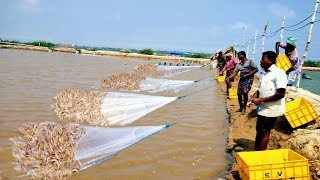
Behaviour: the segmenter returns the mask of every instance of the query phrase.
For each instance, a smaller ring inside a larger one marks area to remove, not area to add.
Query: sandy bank
[[[133,53],[124,53],[112,51],[90,51],[82,49],[69,48],[65,47],[50,48],[38,46],[18,45],[14,45],[0,44],[0,49],[9,49],[30,50],[37,51],[50,52],[55,51],[57,52],[74,53],[90,55],[108,56],[112,56],[124,58],[131,58],[149,60],[169,61],[174,62],[192,63],[203,64],[209,64],[211,60],[207,59],[195,58],[191,58],[172,56],[164,56],[148,55]]]
[[[302,70],[313,71],[320,71],[320,67],[301,67]]]
[[[237,99],[226,99],[227,106],[227,110],[230,116],[230,123],[227,147],[227,151],[232,156],[228,170],[227,179],[239,179],[238,170],[236,160],[237,152],[242,151],[253,151],[256,132],[255,128],[256,126],[256,106],[253,104],[248,105],[246,114],[242,116],[240,112],[236,112],[239,108]],[[311,158],[306,151],[310,151],[306,147],[299,145],[299,147],[292,146],[292,144],[288,144],[288,141],[292,140],[298,136],[303,138],[307,136],[307,134],[311,133],[315,143],[319,141],[320,136],[318,136],[320,127],[320,116],[317,120],[300,127],[302,130],[292,129],[284,116],[279,118],[274,130],[272,130],[268,147],[270,149],[290,148],[308,158],[310,167],[310,174],[312,175],[312,179],[319,178],[316,174],[320,174],[319,167],[320,169],[320,156],[319,149],[314,150],[317,152],[311,152],[314,154]],[[319,115],[320,113],[320,96],[300,88],[296,93],[295,87],[288,87],[286,97],[287,102],[302,96],[311,103]],[[258,87],[256,87],[259,78],[255,78],[250,94],[254,93]],[[225,83],[219,83],[220,89],[224,92],[226,91],[226,87]],[[218,76],[218,70],[215,68],[215,75]],[[234,87],[238,87],[235,80]],[[303,129],[307,131],[302,133],[301,133]],[[318,146],[319,144],[313,145]]]

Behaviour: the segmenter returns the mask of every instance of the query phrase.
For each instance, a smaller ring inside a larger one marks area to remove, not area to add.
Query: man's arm
[[[255,69],[249,73],[244,75],[243,77],[245,78],[250,77],[250,76],[256,74],[254,73],[258,72],[258,69]]]
[[[226,66],[226,64],[220,72],[219,75],[223,75],[223,72],[227,69]]]
[[[249,99],[258,98],[259,94],[259,90],[255,90],[257,91],[250,97],[251,98]]]
[[[268,97],[260,98],[255,98],[253,97],[251,101],[255,104],[257,105],[263,102],[269,102],[278,100],[285,97],[285,95],[286,89],[284,88],[281,88],[277,89],[277,90],[276,94],[273,95]]]
[[[229,77],[224,80],[227,81],[230,79],[231,79],[237,75],[237,73],[238,72],[234,71],[233,72]]]
[[[276,53],[279,54],[280,44],[280,42],[276,42],[275,47]]]

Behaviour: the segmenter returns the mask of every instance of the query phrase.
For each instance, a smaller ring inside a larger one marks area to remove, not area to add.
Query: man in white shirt
[[[258,85],[258,90],[252,95],[251,100],[254,104],[258,105],[258,115],[256,129],[257,132],[255,142],[255,150],[266,150],[269,140],[271,130],[274,126],[278,116],[284,115],[285,111],[285,97],[284,99],[287,83],[288,81],[286,75],[282,70],[275,66],[275,62],[277,57],[276,53],[272,51],[267,51],[262,54],[260,64],[264,71],[265,71]]]

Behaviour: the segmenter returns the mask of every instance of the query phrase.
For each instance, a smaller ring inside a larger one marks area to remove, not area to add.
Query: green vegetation
[[[308,67],[320,67],[320,61],[314,61],[308,60],[304,62],[303,66]]]
[[[146,48],[148,49],[144,49],[138,52],[141,54],[153,55],[155,53],[154,50],[150,49],[152,48]]]
[[[193,53],[195,54],[191,54],[185,55],[185,57],[194,58],[205,58],[203,59],[208,58],[211,56],[209,54],[199,53]]]
[[[2,42],[13,43],[13,44],[17,44],[21,43],[21,42],[14,40],[2,40]]]
[[[85,50],[93,51],[97,51],[99,49],[95,47],[91,47],[93,48],[88,48]]]
[[[49,48],[55,47],[58,45],[49,42],[43,41],[37,41],[33,42],[28,42],[24,44],[36,46],[48,47]]]
[[[211,54],[200,53],[196,53],[177,51],[158,50],[154,50],[150,48],[142,49],[143,50],[125,48],[121,48],[103,47],[94,47],[73,45],[63,44],[55,44],[50,42],[42,41],[27,42],[23,42],[16,40],[1,40],[1,42],[8,43],[8,44],[27,45],[39,46],[51,48],[56,47],[69,47],[74,48],[78,51],[80,51],[80,49],[83,49],[91,51],[103,50],[104,51],[112,51],[126,53],[136,53],[149,55],[166,56],[176,56],[180,57],[199,58],[209,58]]]
[[[57,45],[53,43],[44,41],[40,41],[28,42],[23,42],[15,40],[3,40],[2,42],[8,43],[11,44],[29,45],[38,46],[46,47],[50,48],[58,46]]]

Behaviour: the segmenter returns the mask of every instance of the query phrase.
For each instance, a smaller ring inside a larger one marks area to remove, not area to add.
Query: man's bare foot
[[[242,109],[242,110],[241,114],[244,115],[246,114],[246,109]]]

